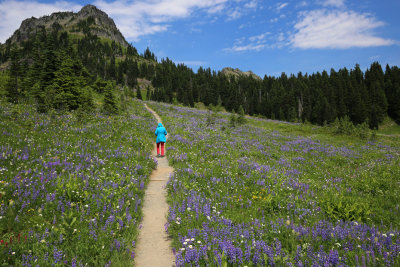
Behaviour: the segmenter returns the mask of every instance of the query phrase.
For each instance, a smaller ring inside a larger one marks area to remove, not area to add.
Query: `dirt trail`
[[[171,243],[165,231],[164,225],[167,221],[166,218],[168,211],[168,205],[166,201],[166,191],[165,186],[171,173],[173,172],[173,168],[169,166],[167,158],[163,157],[164,158],[157,158],[158,162],[157,169],[152,172],[148,186],[144,196],[143,211],[143,216],[142,227],[139,234],[136,250],[135,262],[135,266],[142,267],[149,266],[153,267],[160,266],[174,266],[174,256],[171,247]],[[145,106],[154,116],[158,122],[161,122],[160,117],[151,109],[145,104]],[[156,155],[156,146],[155,144],[152,153],[154,158]]]

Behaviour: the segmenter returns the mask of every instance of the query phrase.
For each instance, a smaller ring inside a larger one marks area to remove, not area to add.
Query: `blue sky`
[[[62,1],[0,0],[0,42],[4,43],[20,25],[23,19],[34,16],[39,17],[57,11],[79,11],[83,5],[92,4],[104,11],[112,18],[127,40],[135,46],[142,53],[147,46],[159,59],[167,57],[178,63],[184,63],[196,71],[200,66],[218,71],[225,67],[239,68],[244,71],[251,70],[262,77],[266,75],[278,76],[283,72],[288,74],[307,73],[346,67],[353,68],[357,62],[365,70],[372,62],[377,61],[383,65],[387,64],[400,66],[400,0],[394,0],[307,0],[301,1],[219,0],[128,0]]]

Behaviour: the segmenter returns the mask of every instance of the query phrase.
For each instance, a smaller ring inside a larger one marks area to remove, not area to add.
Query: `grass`
[[[379,131],[378,133],[384,135],[391,135],[399,137],[400,135],[400,125],[399,125],[394,121],[391,119],[387,117],[384,121],[380,126]]]

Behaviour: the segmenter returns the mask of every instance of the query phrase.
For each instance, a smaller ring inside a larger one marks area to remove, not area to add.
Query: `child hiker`
[[[155,134],[157,137],[156,141],[157,145],[157,157],[164,157],[164,145],[166,141],[166,137],[167,133],[166,129],[163,127],[162,123],[158,123],[158,126],[156,130],[155,129]],[[160,152],[160,147],[161,149],[161,155]]]

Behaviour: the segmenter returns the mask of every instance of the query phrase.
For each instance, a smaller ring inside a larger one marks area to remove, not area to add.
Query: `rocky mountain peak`
[[[108,19],[108,15],[104,12],[96,7],[96,6],[89,4],[82,7],[82,8],[78,13],[77,12],[78,16],[83,17],[96,16],[107,17]]]
[[[70,12],[57,12],[50,15],[39,18],[32,17],[24,20],[21,24],[20,28],[14,32],[14,34],[6,41],[12,43],[16,42],[18,43],[24,41],[37,31],[37,29],[43,27],[47,30],[52,28],[55,23],[60,25],[62,29],[71,33],[79,34],[80,28],[79,23],[86,20],[91,19],[91,23],[89,26],[91,34],[110,39],[126,47],[128,44],[124,37],[116,26],[112,18],[111,18],[104,12],[93,5],[85,5],[78,13]]]

